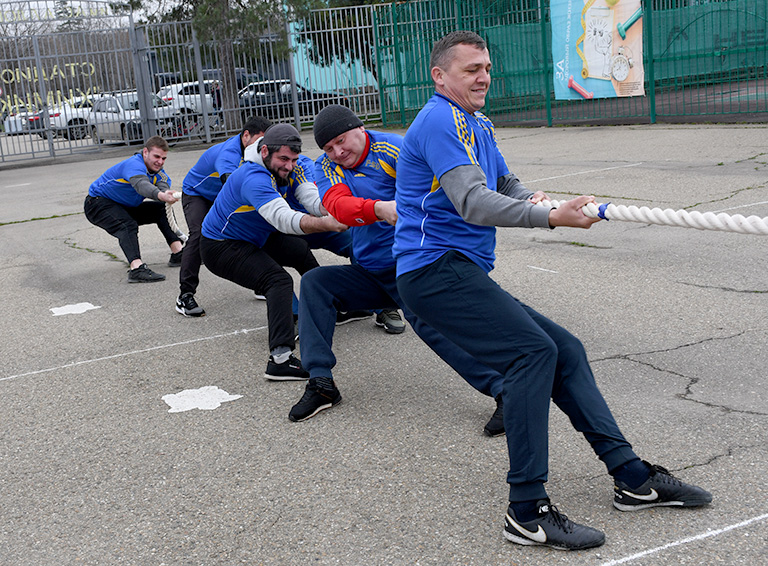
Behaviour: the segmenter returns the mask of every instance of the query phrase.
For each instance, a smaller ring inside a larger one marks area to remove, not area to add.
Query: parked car
[[[258,114],[275,121],[294,116],[292,92],[290,80],[285,79],[259,81],[250,83],[238,93],[240,106],[244,111],[244,115]],[[297,85],[298,103],[300,118],[313,118],[324,106],[333,103],[349,106],[349,101],[343,94],[336,92],[325,92],[310,90]]]
[[[238,90],[243,88],[250,82],[260,78],[257,74],[249,73],[245,69],[239,67],[234,69],[234,74]],[[221,70],[217,69],[202,69],[202,78],[222,82]]]
[[[17,135],[29,132],[29,117],[33,116],[35,112],[29,112],[26,106],[23,102],[18,102],[8,108],[3,116],[3,130],[6,134],[13,135]]]
[[[41,111],[29,118],[30,130],[44,138],[48,137],[49,131],[55,137],[63,137],[69,140],[80,140],[90,135],[93,99],[89,97],[76,97],[64,103]],[[45,116],[46,111],[48,113],[49,127],[46,129]]]
[[[180,113],[186,113],[199,114],[203,113],[203,106],[202,97],[200,93],[200,87],[198,82],[188,82],[184,83],[177,83],[165,86],[157,92],[157,96]],[[205,93],[206,106],[209,113],[213,111],[213,100],[211,94],[212,85],[217,81],[211,80],[204,80],[203,85]]]
[[[137,91],[128,91],[105,94],[93,100],[93,108],[91,116],[91,135],[94,143],[101,143],[108,140],[117,140],[127,143],[143,141],[143,135],[141,122],[140,99]],[[149,98],[152,102],[154,117],[158,120],[159,134],[169,138],[175,132],[177,111],[155,95],[149,94]]]

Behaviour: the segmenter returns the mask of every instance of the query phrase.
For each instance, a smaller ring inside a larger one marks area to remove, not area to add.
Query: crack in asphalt
[[[44,217],[35,217],[27,219],[21,220],[12,221],[4,222],[0,222],[0,227],[5,226],[25,223],[42,220],[46,220],[62,218],[70,216],[79,215],[85,214],[82,212],[76,212],[72,213],[56,214],[50,216]]]
[[[95,250],[90,248],[84,247],[79,246],[76,242],[69,238],[64,238],[63,243],[69,247],[74,249],[87,251],[87,252],[105,255],[111,260],[121,262],[123,261],[119,257],[112,253],[104,250]]]
[[[709,285],[705,285],[693,283],[682,281],[677,281],[677,283],[684,285],[690,286],[703,289],[711,289],[729,292],[751,294],[764,294],[768,293],[768,290],[739,289],[729,287]]]
[[[748,331],[744,331],[728,336],[705,338],[701,340],[672,347],[633,353],[619,354],[591,360],[589,364],[612,360],[624,360],[651,368],[661,373],[665,373],[688,381],[682,393],[675,394],[680,399],[725,412],[756,416],[768,416],[766,412],[739,409],[715,403],[703,401],[693,398],[694,394],[692,390],[695,385],[700,382],[700,378],[690,376],[668,369],[657,366],[649,362],[634,358],[638,356],[671,352],[685,348],[696,346],[709,342],[731,340],[745,335]]]

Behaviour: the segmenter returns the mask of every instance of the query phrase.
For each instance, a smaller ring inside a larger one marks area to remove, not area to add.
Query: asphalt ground
[[[712,491],[714,502],[704,509],[658,509],[626,514],[612,508],[612,482],[601,463],[556,407],[551,413],[549,494],[564,513],[607,533],[604,547],[575,553],[513,545],[502,536],[508,461],[504,438],[485,438],[481,429],[495,406],[460,379],[408,330],[389,336],[367,319],[336,329],[336,377],[344,402],[304,423],[290,423],[286,414],[303,393],[304,383],[269,383],[262,378],[267,358],[266,306],[248,291],[202,270],[198,299],[208,314],[201,319],[185,318],[174,312],[178,271],[165,266],[169,252],[157,229],[141,228],[143,258],[169,280],[147,285],[127,285],[126,265],[115,239],[86,221],[81,208],[89,183],[124,156],[0,171],[1,296],[0,357],[0,565],[303,565],[529,565],[547,563],[570,565],[768,564],[768,445],[766,237],[614,221],[597,223],[589,230],[499,229],[495,278],[503,287],[573,332],[584,342],[597,380],[624,433],[640,456]],[[577,194],[595,194],[600,202],[768,217],[768,136],[763,125],[648,126],[499,129],[496,136],[510,166],[529,187],[561,200]],[[213,409],[170,412],[163,396],[213,385],[238,398]],[[166,168],[177,186],[203,150],[172,150]],[[51,309],[86,302],[99,308],[55,317]],[[339,259],[320,251],[320,264],[338,263]],[[306,154],[319,154],[306,131]],[[458,307],[445,305],[445,317]]]

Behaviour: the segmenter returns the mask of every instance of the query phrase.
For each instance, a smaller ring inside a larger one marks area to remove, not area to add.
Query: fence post
[[[199,93],[201,97],[202,113],[202,118],[206,143],[211,143],[211,136],[209,118],[212,109],[208,109],[208,103],[205,88],[200,50],[200,45],[193,25],[192,30],[192,44],[196,73],[198,80]]]
[[[292,105],[294,116],[294,123],[297,130],[301,132],[301,124],[298,100],[298,92],[296,80],[296,74],[294,66],[293,48],[293,34],[291,30],[291,24],[286,17],[286,27],[288,54],[288,60],[289,78],[291,87],[292,99]]]
[[[130,29],[129,35],[133,57],[137,91],[142,130],[145,140],[157,134],[157,123],[154,106],[150,97],[151,79],[149,75],[149,59],[148,54],[149,48],[143,28],[136,28],[132,16],[129,21]]]
[[[655,76],[654,71],[654,51],[653,47],[652,12],[652,2],[643,0],[643,12],[644,16],[643,29],[646,41],[645,53],[647,54],[646,61],[646,68],[648,80],[650,124],[656,124]]]
[[[40,110],[40,115],[44,121],[43,126],[48,133],[47,138],[49,149],[49,155],[55,158],[55,151],[53,141],[54,133],[51,127],[49,113],[49,109],[47,105],[47,87],[41,76],[38,80],[38,87],[43,106]],[[43,69],[39,45],[38,36],[32,36],[36,68]]]
[[[552,127],[552,108],[550,92],[550,86],[552,85],[551,72],[550,73],[552,57],[551,50],[547,51],[547,37],[548,31],[545,18],[545,13],[544,0],[539,0],[539,14],[541,26],[541,35],[543,59],[544,64],[543,81],[543,89],[542,93],[544,97],[547,117],[547,126]]]
[[[396,71],[396,78],[397,82],[401,121],[401,125],[404,129],[406,125],[405,114],[405,100],[403,86],[403,78],[400,57],[399,40],[399,33],[397,19],[397,3],[392,3],[391,5],[394,43],[394,55]]]
[[[376,67],[377,71],[376,75],[380,109],[383,126],[387,128],[386,106],[385,102],[386,98],[386,95],[382,78],[382,65],[380,53],[380,49],[373,47],[376,59]],[[373,29],[373,46],[379,46],[380,37],[378,31],[378,12],[373,5],[367,9],[369,9],[373,15],[372,19]]]

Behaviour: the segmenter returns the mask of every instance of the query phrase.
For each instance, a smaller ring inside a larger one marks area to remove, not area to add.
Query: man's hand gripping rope
[[[625,221],[669,226],[688,227],[702,230],[727,231],[745,234],[768,235],[768,219],[755,216],[729,215],[725,213],[720,213],[665,209],[596,203],[593,197],[581,196],[568,201],[549,200],[545,198],[536,198],[538,192],[529,199],[535,204],[555,209],[550,215],[551,226],[564,225],[588,228],[590,225],[557,224],[552,220],[556,212],[565,207],[567,217],[574,221],[573,214],[578,210],[585,217],[595,222],[601,219]]]

